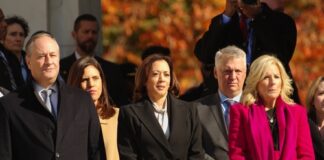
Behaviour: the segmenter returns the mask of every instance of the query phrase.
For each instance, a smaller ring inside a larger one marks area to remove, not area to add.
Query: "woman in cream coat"
[[[117,145],[117,130],[119,109],[114,107],[111,100],[108,95],[105,78],[102,69],[100,65],[94,58],[90,57],[84,57],[76,61],[72,66],[69,72],[67,83],[70,85],[75,86],[81,88],[86,91],[90,94],[95,104],[100,121],[104,142],[106,153],[107,160],[119,160],[119,155]]]

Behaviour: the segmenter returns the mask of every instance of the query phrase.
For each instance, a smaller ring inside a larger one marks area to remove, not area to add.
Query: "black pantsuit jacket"
[[[229,159],[228,154],[229,149],[228,148],[228,131],[225,122],[221,106],[221,101],[218,93],[214,93],[216,94],[209,95],[200,99],[195,102],[199,103],[197,105],[198,114],[202,125],[202,143],[206,153],[206,159],[227,160]]]
[[[324,158],[324,142],[323,140],[316,124],[312,119],[316,119],[313,117],[312,118],[310,114],[309,117],[310,117],[309,119],[309,123],[311,135],[314,149],[314,153],[315,153],[316,160],[323,160]]]
[[[94,160],[105,159],[105,154],[100,126],[97,114],[91,97],[85,92],[77,88],[72,88],[63,84],[59,85],[58,112],[57,121],[51,114],[39,101],[35,95],[32,84],[8,94],[0,99],[0,160],[50,160],[54,159],[67,160]]]
[[[201,128],[196,109],[193,104],[179,100],[169,94],[168,99],[168,107],[169,119],[170,135],[169,139],[166,138],[154,114],[152,103],[147,98],[135,104],[121,107],[119,116],[118,133],[118,146],[121,160],[172,160],[203,159],[204,153],[201,144]]]
[[[108,92],[112,99],[117,105],[118,106],[125,105],[130,103],[128,100],[125,84],[126,84],[125,80],[123,78],[121,70],[119,66],[118,65],[105,60],[97,56],[93,56],[98,62],[100,64],[105,76],[107,87]],[[69,71],[74,62],[77,60],[74,53],[71,55],[60,60],[60,74],[65,81],[67,81]]]

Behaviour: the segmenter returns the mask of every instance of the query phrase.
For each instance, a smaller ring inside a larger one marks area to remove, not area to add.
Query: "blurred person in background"
[[[297,32],[294,20],[288,15],[282,12],[275,11],[268,7],[267,3],[260,2],[260,0],[226,0],[226,4],[224,12],[214,17],[211,22],[209,28],[197,42],[194,52],[197,58],[203,63],[208,64],[212,64],[216,51],[229,45],[235,45],[243,49],[246,53],[247,62],[248,66],[257,58],[265,53],[273,53],[283,64],[289,76],[292,77],[289,63],[294,53],[297,37]],[[293,82],[294,91],[293,98],[295,102],[299,102],[299,98],[297,88]]]
[[[171,57],[171,52],[169,48],[163,46],[157,45],[153,45],[146,47],[141,54],[141,59],[143,60],[147,57],[154,54],[158,54],[166,56]]]
[[[242,94],[241,103],[234,104],[230,108],[229,146],[229,156],[231,160],[243,159],[260,160],[295,160],[300,159],[307,160],[311,160],[315,159],[307,116],[306,108],[295,103],[290,97],[293,91],[291,84],[291,80],[285,70],[280,60],[273,56],[264,55],[257,58],[251,65],[250,71],[247,77],[245,87]]]
[[[25,40],[25,39],[28,35],[29,31],[29,27],[27,22],[22,18],[17,16],[13,16],[13,17],[6,18],[6,25],[7,23],[6,33],[3,40],[3,45],[11,54],[15,55],[16,59],[11,59],[9,63],[11,63],[12,68],[17,70],[18,72],[14,74],[17,84],[19,87],[24,85],[28,82],[27,81],[30,76],[30,72],[26,64],[25,58],[26,54],[23,48]]]
[[[4,47],[2,43],[3,41],[3,39],[6,33],[6,27],[7,25],[5,21],[5,17],[1,8],[0,9],[0,52],[0,86],[10,91],[16,90],[17,88],[16,80],[13,74],[18,72],[14,72],[9,62],[10,59],[16,59],[14,55],[9,53],[8,52]]]
[[[320,76],[314,81],[313,82],[309,89],[306,100],[306,107],[307,105],[309,119],[310,129],[312,137],[314,150],[316,158],[316,160],[323,160],[324,158],[324,76]]]
[[[95,58],[101,66],[106,78],[107,89],[112,99],[118,106],[125,105],[129,103],[127,96],[127,92],[125,86],[126,82],[122,76],[122,74],[120,66],[114,63],[107,61],[96,55],[95,48],[98,42],[98,38],[100,30],[99,22],[96,17],[90,14],[82,14],[77,17],[74,23],[74,27],[72,32],[72,36],[76,43],[74,52],[70,55],[60,60],[60,74],[65,81],[67,81],[69,71],[73,63],[78,59],[82,57],[90,56]]]
[[[119,157],[117,145],[117,131],[118,117],[119,109],[115,107],[110,98],[109,99],[109,94],[106,88],[106,83],[105,79],[104,74],[100,65],[93,57],[84,57],[77,60],[72,66],[68,77],[67,84],[73,86],[78,87],[88,92],[91,96],[96,108],[99,118],[101,126],[105,147],[107,160],[119,160]]]

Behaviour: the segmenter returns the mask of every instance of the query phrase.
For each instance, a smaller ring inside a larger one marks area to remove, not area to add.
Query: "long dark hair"
[[[179,92],[179,85],[176,77],[174,71],[173,65],[171,60],[170,57],[157,54],[152,54],[154,55],[149,56],[146,58],[144,60],[137,70],[135,77],[135,84],[133,101],[136,102],[147,96],[146,81],[147,83],[148,76],[154,62],[159,60],[163,60],[167,62],[170,68],[171,77],[171,81],[169,89],[169,93],[171,93],[176,96],[178,96]]]
[[[102,85],[102,93],[99,98],[98,101],[96,108],[98,112],[100,117],[104,119],[108,118],[114,115],[115,114],[115,110],[113,108],[113,104],[109,96],[106,85],[105,77],[103,73],[103,71],[100,65],[95,58],[86,56],[88,57],[79,58],[76,62],[74,62],[69,72],[67,83],[69,85],[81,88],[81,83],[84,72],[84,69],[89,66],[94,66],[99,72],[101,77]]]

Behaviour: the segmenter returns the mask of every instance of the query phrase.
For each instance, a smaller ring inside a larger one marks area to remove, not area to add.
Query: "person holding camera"
[[[216,52],[221,49],[229,45],[236,45],[245,51],[247,55],[246,58],[248,66],[257,58],[267,53],[273,53],[283,64],[290,77],[292,77],[290,72],[289,63],[293,55],[295,49],[297,32],[294,20],[289,16],[284,13],[270,9],[266,3],[260,2],[260,0],[226,0],[226,4],[224,12],[218,15],[213,18],[207,32],[205,32],[201,39],[199,39],[195,47],[195,56],[204,64],[212,64]],[[293,83],[294,91],[293,99],[297,102],[299,102],[297,89]]]

